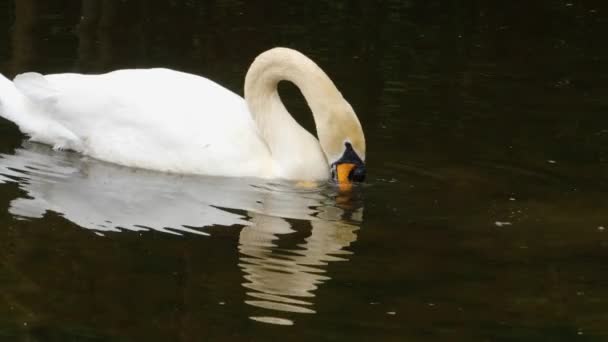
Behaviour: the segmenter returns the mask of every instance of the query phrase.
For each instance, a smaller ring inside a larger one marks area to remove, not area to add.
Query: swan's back
[[[263,176],[267,171],[269,155],[268,149],[259,137],[244,100],[239,96],[206,78],[166,69],[134,69],[117,71],[101,75],[61,74],[43,76],[34,72],[17,76],[13,86],[0,79],[0,115],[16,123],[24,133],[30,135],[35,140],[61,148],[70,148],[96,158],[129,166],[181,173],[194,173],[231,176],[254,175]]]

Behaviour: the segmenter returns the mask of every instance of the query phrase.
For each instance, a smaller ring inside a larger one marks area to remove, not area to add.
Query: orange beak
[[[341,163],[336,165],[337,182],[340,184],[345,184],[349,185],[353,183],[352,182],[349,178],[350,173],[356,165],[353,163]]]

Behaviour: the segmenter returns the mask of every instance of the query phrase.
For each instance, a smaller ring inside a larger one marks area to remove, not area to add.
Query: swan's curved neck
[[[327,152],[322,149],[317,140],[297,123],[284,106],[280,99],[277,88],[279,82],[284,80],[292,82],[299,88],[306,100],[313,114],[318,136],[323,146],[325,133],[323,128],[329,126],[331,107],[337,101],[343,101],[342,96],[328,76],[312,61],[297,51],[284,48],[275,48],[264,53],[257,57],[250,67],[245,80],[245,98],[251,113],[258,127],[272,154],[274,160],[278,162],[283,170],[285,178],[299,178],[291,176],[295,173],[304,172],[309,172],[308,178],[326,178],[328,173]],[[301,167],[305,170],[295,170]]]

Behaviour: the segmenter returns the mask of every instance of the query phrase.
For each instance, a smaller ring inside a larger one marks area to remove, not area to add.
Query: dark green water
[[[19,0],[0,3],[0,72],[11,77],[20,72],[102,72],[118,68],[162,66],[202,74],[241,94],[245,71],[256,54],[276,45],[293,47],[312,57],[325,69],[358,113],[368,140],[368,182],[350,194],[340,194],[331,186],[303,191],[281,183],[167,175],[115,166],[26,142],[12,123],[0,122],[0,341],[202,341],[231,340],[534,341],[605,341],[608,337],[608,9],[602,1],[298,1],[115,1],[45,1]],[[288,106],[305,126],[311,124],[304,102],[292,86],[282,89]]]

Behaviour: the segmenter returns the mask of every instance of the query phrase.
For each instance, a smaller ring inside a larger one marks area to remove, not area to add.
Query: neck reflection
[[[326,267],[330,262],[347,261],[352,252],[346,249],[357,239],[356,232],[359,228],[356,222],[361,220],[362,208],[345,210],[335,206],[317,207],[318,212],[314,219],[305,221],[287,219],[259,213],[252,213],[252,225],[242,229],[239,241],[240,261],[239,265],[245,274],[243,286],[248,289],[246,303],[259,309],[250,319],[272,324],[289,325],[295,323],[286,317],[294,313],[303,314],[316,314],[313,300],[315,291],[322,284],[331,279],[327,272]],[[350,201],[342,196],[341,201],[345,207],[350,205]],[[293,240],[293,235],[300,235],[307,232],[307,237]],[[346,215],[350,218],[351,223],[344,220]]]

